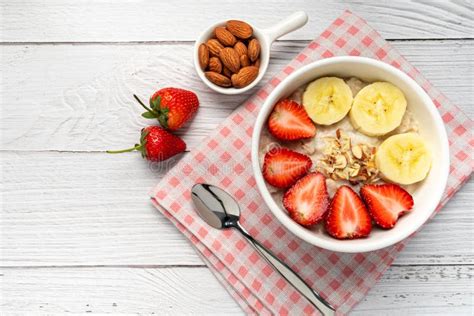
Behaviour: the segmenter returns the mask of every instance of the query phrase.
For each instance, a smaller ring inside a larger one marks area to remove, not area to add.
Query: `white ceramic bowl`
[[[270,50],[273,42],[280,37],[301,27],[307,23],[308,17],[304,11],[298,11],[289,16],[272,27],[267,29],[261,29],[251,25],[254,32],[254,37],[258,39],[261,47],[260,58],[260,64],[259,73],[256,79],[251,83],[248,86],[238,89],[231,87],[227,88],[218,86],[210,81],[206,78],[204,72],[201,68],[199,62],[198,51],[200,44],[207,42],[208,39],[212,37],[215,28],[219,26],[224,26],[227,20],[218,22],[210,26],[200,35],[195,43],[194,52],[194,63],[196,72],[204,83],[213,90],[219,93],[231,95],[243,93],[253,88],[263,77],[268,67],[270,58]]]
[[[328,250],[350,253],[366,252],[388,247],[408,237],[421,227],[434,211],[440,200],[445,188],[449,171],[449,149],[447,136],[443,122],[434,104],[422,88],[410,77],[396,68],[377,60],[361,57],[352,57],[346,56],[325,59],[307,65],[296,71],[283,80],[268,97],[262,107],[256,121],[252,138],[252,165],[258,189],[267,205],[279,221],[291,232],[302,239],[312,244]],[[419,132],[427,141],[432,151],[433,158],[431,170],[428,176],[417,188],[413,195],[414,201],[414,207],[411,212],[401,217],[394,228],[390,230],[382,230],[374,227],[369,237],[364,239],[344,240],[337,240],[326,234],[321,226],[312,230],[299,225],[290,218],[285,210],[279,207],[270,194],[263,178],[259,161],[259,147],[261,132],[266,126],[267,118],[277,101],[292,94],[297,88],[318,78],[330,75],[341,77],[357,77],[367,82],[382,81],[390,82],[400,88],[404,93],[408,102],[408,107],[415,117],[419,124]]]

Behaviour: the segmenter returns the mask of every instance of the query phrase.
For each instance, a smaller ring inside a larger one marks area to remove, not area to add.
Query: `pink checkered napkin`
[[[402,242],[394,246],[370,253],[352,254],[335,253],[318,248],[302,241],[291,234],[273,217],[257,191],[251,167],[250,149],[252,130],[258,111],[267,96],[282,80],[296,69],[313,61],[338,55],[358,55],[382,60],[404,71],[420,84],[430,96],[444,120],[450,141],[451,167],[447,189],[437,210],[444,205],[470,176],[472,169],[470,153],[474,146],[474,140],[471,134],[473,122],[436,89],[387,42],[363,20],[347,10],[329,26],[316,40],[312,42],[287,66],[252,97],[235,111],[199,146],[179,162],[152,191],[153,203],[190,240],[211,270],[248,314],[312,314],[317,312],[312,305],[270,267],[236,230],[221,231],[211,228],[200,219],[193,209],[190,197],[190,190],[193,184],[200,182],[212,183],[225,189],[238,200],[242,211],[242,223],[255,238],[262,242],[302,276],[312,287],[336,307],[339,314],[345,314],[362,299],[393,261],[407,241]]]

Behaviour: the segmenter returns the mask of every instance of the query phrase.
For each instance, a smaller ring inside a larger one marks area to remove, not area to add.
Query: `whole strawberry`
[[[147,107],[135,94],[134,96],[137,101],[148,111],[141,114],[144,118],[157,119],[161,125],[161,126],[169,130],[176,130],[183,126],[188,120],[192,118],[197,111],[199,106],[199,101],[195,93],[187,90],[176,88],[164,88],[155,92],[150,99],[150,107]]]
[[[134,147],[122,150],[114,151],[107,151],[107,153],[119,153],[128,152],[136,150],[142,152],[142,157],[152,161],[162,161],[182,152],[186,149],[186,144],[182,139],[168,132],[162,128],[157,126],[149,126],[141,130],[140,144],[135,144]]]

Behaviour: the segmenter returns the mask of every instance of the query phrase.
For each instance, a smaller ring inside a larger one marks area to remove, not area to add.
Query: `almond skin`
[[[241,67],[245,67],[250,66],[250,61],[247,55],[241,55],[240,58],[240,63]]]
[[[223,72],[222,71],[222,64],[219,58],[215,57],[211,57],[209,61],[209,71],[219,73]]]
[[[238,41],[234,46],[234,50],[237,52],[239,56],[246,55],[247,55],[247,48],[245,44],[240,41]]]
[[[250,38],[253,34],[253,30],[251,26],[245,22],[237,20],[231,20],[227,21],[226,26],[227,30],[235,36],[241,39],[245,39]]]
[[[237,41],[234,35],[228,31],[225,27],[216,27],[214,33],[215,31],[215,35],[219,42],[224,46],[233,46],[236,42]]]
[[[204,73],[206,74],[205,75],[208,80],[215,84],[219,86],[226,87],[230,87],[232,84],[231,80],[227,77],[221,74],[215,72],[209,71]]]
[[[251,40],[248,45],[248,55],[251,61],[253,62],[257,60],[260,54],[260,45],[258,40],[254,38],[254,39]]]
[[[219,56],[224,66],[225,66],[234,73],[238,72],[240,68],[240,60],[239,56],[235,51],[233,48],[228,47],[221,49]]]
[[[252,66],[248,66],[248,67],[241,68],[239,72],[231,76],[232,85],[236,88],[242,88],[248,85],[256,79],[259,71],[257,67]]]
[[[232,75],[232,73],[227,67],[223,66],[222,74],[229,78],[230,79]]]
[[[209,39],[206,44],[208,48],[211,55],[212,56],[219,56],[220,51],[224,48],[222,44],[216,39]]]
[[[207,44],[201,44],[198,49],[198,53],[199,63],[202,70],[205,70],[207,67],[209,63],[209,51],[206,45]]]
[[[254,66],[258,68],[260,67],[260,58],[256,60],[253,65]]]

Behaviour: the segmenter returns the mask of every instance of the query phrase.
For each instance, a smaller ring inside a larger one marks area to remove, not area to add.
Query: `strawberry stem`
[[[120,150],[111,151],[113,150],[108,150],[105,152],[112,154],[120,153],[129,152],[136,150],[141,151],[142,147],[141,145],[137,144],[134,147],[126,149]]]
[[[155,114],[155,111],[154,111],[148,107],[134,94],[133,96],[141,106],[149,112]]]

